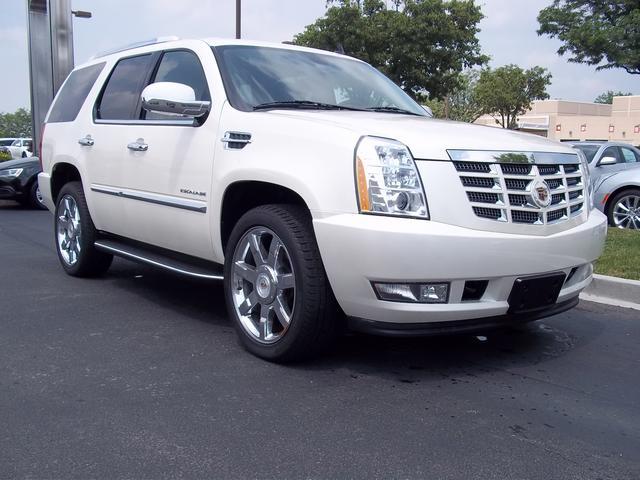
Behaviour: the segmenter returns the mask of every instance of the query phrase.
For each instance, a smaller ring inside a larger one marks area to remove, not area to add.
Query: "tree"
[[[483,16],[479,7],[471,0],[409,0],[386,3],[380,0],[329,0],[326,14],[294,38],[294,43],[332,51],[342,51],[346,54],[363,60],[378,68],[414,98],[427,92],[431,99],[441,99],[459,86],[461,72],[465,69],[486,63],[487,57],[482,54],[477,36],[479,23]]]
[[[613,104],[613,97],[618,96],[627,96],[634,95],[630,92],[625,93],[620,91],[616,92],[609,90],[597,96],[594,101],[595,103],[606,104]]]
[[[476,70],[471,70],[462,74],[460,80],[460,86],[447,95],[444,100],[432,99],[425,99],[422,102],[431,108],[436,118],[443,118],[458,121],[472,123],[480,117],[483,113],[482,107],[478,102],[476,96],[476,88],[480,73]]]
[[[538,33],[556,37],[564,43],[557,52],[561,55],[571,53],[570,62],[598,65],[597,69],[623,68],[630,74],[640,74],[640,2],[636,0],[554,0],[552,5],[540,11],[538,18],[540,26]]]
[[[482,71],[475,90],[475,96],[482,109],[483,113],[492,115],[503,128],[517,129],[517,117],[529,109],[533,101],[550,98],[545,89],[551,82],[551,75],[546,69],[539,67],[534,67],[526,71],[515,65],[508,65],[494,69],[488,68]]]
[[[0,137],[32,137],[31,126],[31,115],[29,111],[23,108],[19,108],[15,113],[0,113]]]

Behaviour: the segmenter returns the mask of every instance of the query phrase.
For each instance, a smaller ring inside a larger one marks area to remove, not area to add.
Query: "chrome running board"
[[[209,280],[223,280],[222,266],[214,263],[185,256],[177,253],[174,258],[168,251],[166,254],[159,251],[148,249],[141,245],[131,245],[126,242],[109,238],[97,240],[94,244],[97,250],[117,256],[129,260],[156,267],[174,273],[200,279]]]

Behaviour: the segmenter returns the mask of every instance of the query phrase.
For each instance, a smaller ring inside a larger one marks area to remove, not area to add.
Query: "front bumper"
[[[431,221],[393,218],[369,215],[343,214],[314,219],[314,228],[325,268],[337,300],[348,317],[376,323],[376,329],[383,330],[384,324],[419,324],[423,327],[440,322],[458,322],[468,320],[506,318],[509,309],[508,298],[516,278],[563,271],[567,276],[577,267],[570,279],[563,286],[556,304],[545,311],[536,312],[537,317],[545,316],[559,305],[574,300],[591,281],[593,271],[592,264],[602,253],[606,236],[606,217],[594,210],[586,222],[563,232],[547,236],[518,235],[475,230]],[[450,286],[449,302],[445,304],[421,304],[384,301],[377,298],[372,286],[372,281],[387,282],[448,282]],[[485,294],[477,301],[462,301],[465,281],[488,280]]]

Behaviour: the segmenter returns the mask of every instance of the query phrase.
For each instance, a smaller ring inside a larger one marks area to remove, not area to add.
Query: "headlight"
[[[375,137],[363,137],[356,148],[355,159],[357,194],[361,213],[370,213],[409,217],[429,218],[426,198],[414,160],[408,148],[401,143],[393,140]]]
[[[19,168],[15,169],[10,169],[0,170],[0,177],[10,178],[14,178],[19,176],[22,174],[23,170],[22,168]]]

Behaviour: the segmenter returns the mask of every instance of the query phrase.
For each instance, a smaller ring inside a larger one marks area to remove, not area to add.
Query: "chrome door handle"
[[[140,138],[134,142],[127,144],[127,148],[134,151],[141,151],[143,152],[148,150],[148,144],[144,143],[144,139]]]
[[[83,146],[93,146],[95,142],[91,135],[86,135],[86,136],[78,140],[78,143]]]

